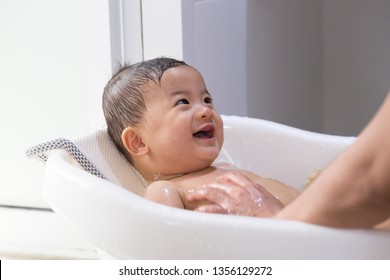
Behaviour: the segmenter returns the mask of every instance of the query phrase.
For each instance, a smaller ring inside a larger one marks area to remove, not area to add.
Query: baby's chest
[[[198,187],[202,185],[210,184],[215,183],[217,182],[217,178],[227,172],[234,170],[235,169],[227,168],[222,168],[210,167],[210,169],[201,171],[186,175],[180,178],[176,179],[177,180],[177,184],[181,189],[186,190],[190,190],[191,188]]]

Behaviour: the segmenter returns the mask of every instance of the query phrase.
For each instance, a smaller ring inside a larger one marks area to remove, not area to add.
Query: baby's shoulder
[[[179,183],[174,181],[168,180],[158,180],[149,184],[146,189],[150,190],[157,189],[173,187],[176,187],[178,184]]]

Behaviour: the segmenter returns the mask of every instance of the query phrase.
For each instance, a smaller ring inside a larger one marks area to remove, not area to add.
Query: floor
[[[98,259],[98,255],[93,245],[69,227],[51,211],[47,210],[38,210],[4,207],[0,207],[0,259],[74,259]]]

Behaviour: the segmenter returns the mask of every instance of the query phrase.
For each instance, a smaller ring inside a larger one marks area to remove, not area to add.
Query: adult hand
[[[235,171],[230,171],[217,178],[216,183],[213,183],[200,186],[185,194],[187,200],[192,202],[202,200],[207,200],[213,204],[202,205],[194,209],[194,211],[213,213],[220,213],[262,217],[268,217],[276,215],[284,206],[277,198],[260,185],[252,181],[248,178],[240,173]]]

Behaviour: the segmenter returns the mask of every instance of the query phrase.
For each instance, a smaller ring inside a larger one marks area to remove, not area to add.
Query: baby
[[[214,161],[218,156],[224,141],[223,126],[222,119],[215,109],[211,95],[208,91],[202,76],[197,70],[184,62],[168,58],[158,58],[123,67],[117,71],[105,87],[103,97],[103,109],[108,128],[108,133],[116,145],[148,183],[144,196],[154,201],[175,207],[193,210],[198,210],[204,207],[216,207],[211,201],[192,202],[185,197],[194,187],[207,184],[220,183],[228,184],[230,180],[239,180],[244,177],[258,184],[257,192],[262,192],[262,199],[259,200],[259,205],[269,199],[271,206],[263,210],[262,216],[270,216],[275,214],[300,194],[297,190],[276,180],[260,177],[248,171],[240,170],[231,166],[213,165]],[[230,176],[226,179],[223,175],[229,172]]]

